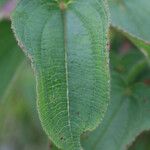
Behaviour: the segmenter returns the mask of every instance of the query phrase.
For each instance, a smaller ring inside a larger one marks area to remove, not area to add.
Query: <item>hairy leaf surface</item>
[[[8,91],[11,84],[15,76],[16,72],[16,71],[20,65],[20,63],[24,60],[24,56],[23,55],[19,49],[19,48],[15,39],[14,38],[12,31],[11,32],[10,22],[6,21],[2,21],[1,23],[0,21],[0,101],[3,100],[4,97],[7,96]]]
[[[108,109],[108,111],[101,125],[94,131],[88,134],[85,134],[83,138],[83,146],[85,150],[126,150],[128,146],[132,143],[139,134],[146,130],[150,130],[150,112],[149,114],[150,108],[150,87],[149,85],[145,85],[141,78],[138,77],[139,80],[137,80],[133,83],[131,84],[127,82],[129,72],[131,71],[132,73],[132,69],[133,67],[134,69],[138,62],[144,59],[139,57],[139,58],[136,62],[130,61],[132,59],[129,59],[129,54],[121,59],[120,64],[118,61],[117,65],[112,67],[113,68],[112,77],[111,103]],[[122,71],[117,69],[118,67],[122,67]],[[128,68],[128,67],[130,63],[132,67]],[[139,76],[142,72],[142,70],[139,74]],[[135,53],[134,55],[137,56]],[[129,61],[128,63],[126,62]],[[150,73],[150,68],[149,71]],[[133,54],[132,57],[133,58]]]
[[[109,79],[108,52],[106,47],[107,43],[107,35],[109,24],[108,20],[107,7],[104,0],[82,0],[66,1],[58,0],[60,1],[48,0],[21,0],[12,16],[12,23],[17,39],[27,55],[31,60],[35,73],[37,84],[38,105],[38,109],[42,125],[47,134],[58,147],[64,150],[81,150],[80,141],[80,135],[85,131],[94,129],[99,124],[103,117],[107,107],[109,98]]]
[[[111,15],[111,22],[112,26],[121,31],[138,47],[144,52],[144,54],[150,58],[150,29],[149,31],[150,23],[149,17],[150,13],[150,1],[148,0],[109,0],[109,4]]]

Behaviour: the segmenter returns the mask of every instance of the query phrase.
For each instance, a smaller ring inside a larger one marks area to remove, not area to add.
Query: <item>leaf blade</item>
[[[87,130],[91,130],[97,126],[102,118],[107,107],[109,96],[109,77],[108,54],[106,47],[107,41],[107,34],[109,25],[106,5],[104,1],[81,1],[76,1],[68,6],[64,13],[58,6],[53,4],[52,1],[48,2],[48,1],[23,0],[18,4],[17,8],[12,17],[13,27],[19,42],[25,50],[25,52],[31,59],[36,74],[38,101],[38,108],[40,117],[43,127],[48,135],[57,146],[65,150],[77,150],[81,149],[80,142],[80,135]],[[90,18],[93,13],[97,16]]]

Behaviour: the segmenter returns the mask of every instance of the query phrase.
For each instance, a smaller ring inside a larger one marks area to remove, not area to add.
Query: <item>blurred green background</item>
[[[13,84],[14,85],[9,88],[9,93],[5,99],[5,101],[1,101],[0,104],[0,150],[47,150],[48,148],[48,140],[40,124],[39,119],[37,114],[36,105],[35,87],[35,83],[32,70],[30,68],[30,64],[25,61],[22,65],[23,65],[23,67],[17,71],[17,77]]]

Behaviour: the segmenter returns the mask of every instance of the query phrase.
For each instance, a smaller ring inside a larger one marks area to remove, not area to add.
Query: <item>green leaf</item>
[[[24,57],[17,45],[17,43],[15,39],[11,30],[10,23],[11,22],[5,21],[1,22],[0,23],[0,82],[1,80],[0,87],[0,101],[4,99],[7,95],[9,93],[9,89],[15,78],[17,69],[18,69],[20,65],[24,59]]]
[[[107,36],[109,24],[107,10],[107,6],[104,0],[83,0],[67,1],[63,2],[62,0],[57,1],[51,0],[21,0],[12,16],[12,25],[19,43],[24,50],[27,56],[31,59],[35,73],[37,85],[38,110],[41,122],[44,129],[53,142],[60,148],[64,150],[81,150],[80,141],[80,135],[87,130],[93,130],[99,124],[103,117],[107,107],[109,98],[109,72],[107,44]]]
[[[125,150],[127,147],[129,145],[134,141],[136,136],[137,136],[141,133],[146,130],[150,130],[150,112],[149,114],[150,108],[150,86],[143,84],[145,83],[141,80],[136,80],[136,82],[129,84],[127,80],[128,78],[127,72],[132,72],[132,68],[130,68],[129,71],[124,71],[124,77],[120,71],[121,70],[117,71],[113,70],[112,74],[111,103],[108,109],[108,111],[101,125],[94,131],[90,133],[84,135],[83,140],[83,145],[85,149],[86,150]],[[124,57],[124,60],[130,60],[128,56],[128,55]],[[126,61],[124,64],[124,68],[126,68]],[[118,63],[118,65],[123,65],[123,63]],[[128,67],[129,65],[131,63],[128,63]],[[139,56],[139,60],[141,60],[140,58]],[[132,67],[134,68],[134,64]],[[150,68],[149,71],[150,73]]]
[[[144,41],[140,39],[136,38],[133,37],[126,34],[129,39],[141,50],[148,59],[150,58],[150,42],[147,42],[147,43]]]
[[[150,58],[150,32],[149,28],[150,24],[149,16],[150,12],[150,1],[148,0],[133,0],[129,1],[123,0],[109,0],[109,4],[111,15],[111,25],[126,35],[135,45],[141,49],[144,54]]]

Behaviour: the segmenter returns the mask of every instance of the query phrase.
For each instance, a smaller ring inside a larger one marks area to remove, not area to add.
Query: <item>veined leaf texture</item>
[[[106,1],[102,0],[56,0],[22,0],[18,3],[17,7],[12,16],[12,26],[18,41],[20,45],[32,62],[32,65],[35,71],[35,74],[37,86],[37,96],[38,110],[41,122],[44,129],[50,138],[57,146],[63,150],[81,150],[80,139],[80,135],[87,130],[92,130],[98,126],[102,119],[108,106],[109,98],[110,79],[109,70],[109,56],[107,48],[108,39],[109,17]]]

